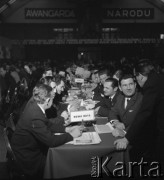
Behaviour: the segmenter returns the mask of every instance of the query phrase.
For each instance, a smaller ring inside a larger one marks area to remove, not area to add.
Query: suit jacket
[[[117,98],[119,94],[119,92],[117,92],[111,101],[110,101],[109,97],[106,96],[101,99],[100,103],[97,104],[96,107],[100,106],[98,113],[98,115],[104,117],[108,117],[109,116],[109,112],[111,109],[115,104],[117,100]]]
[[[140,110],[139,111],[129,130],[126,135],[126,137],[130,143],[131,144],[136,147],[139,147],[143,154],[145,150],[152,150],[151,154],[157,156],[158,160],[163,160],[164,163],[164,109],[164,75],[160,75],[155,73],[151,73],[148,77],[148,78],[143,88],[143,99]]]
[[[56,129],[56,124],[52,124],[45,116],[41,109],[33,99],[32,97],[27,104],[17,124],[16,129],[11,140],[11,145],[16,157],[22,168],[23,172],[27,175],[31,177],[35,177],[41,175],[44,169],[46,154],[49,147],[55,147],[63,144],[67,142],[72,140],[73,138],[70,134],[66,133],[65,133],[61,135],[54,135],[57,129],[61,132],[65,132],[65,127],[59,125]]]
[[[125,100],[125,96],[121,93],[117,98],[117,101],[113,108],[111,108],[111,110],[109,114],[109,120],[117,119],[123,123],[124,123],[126,130],[128,130],[128,129],[134,120],[139,109],[141,105],[142,99],[142,94],[138,92],[136,92],[133,97],[132,96],[128,103],[126,109],[124,107]]]
[[[103,86],[104,85],[98,84],[96,88],[94,90],[93,88],[94,97],[93,95],[93,100],[95,100],[102,101],[100,100],[104,97],[103,93],[104,95]]]

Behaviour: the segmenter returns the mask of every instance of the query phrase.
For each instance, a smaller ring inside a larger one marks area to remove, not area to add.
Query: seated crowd
[[[71,101],[71,103],[62,103],[71,99],[69,89],[74,86],[78,87],[76,82],[75,84],[75,78],[84,78],[85,81],[90,88],[89,89],[81,87],[82,97],[99,102],[93,107],[95,116],[108,117],[109,122],[113,125],[114,129],[112,132],[113,136],[121,138],[115,141],[116,149],[125,149],[131,140],[129,137],[129,133],[134,125],[133,124],[141,110],[145,95],[141,88],[143,86],[142,82],[146,82],[148,74],[152,72],[160,76],[162,73],[156,71],[155,67],[147,60],[142,60],[138,63],[143,64],[146,62],[147,71],[145,76],[141,74],[139,70],[132,65],[130,66],[123,65],[118,67],[92,66],[79,67],[79,72],[81,67],[84,73],[77,73],[78,66],[74,64],[72,66],[63,68],[56,69],[49,64],[46,66],[37,65],[32,63],[30,64],[26,64],[22,67],[13,64],[11,65],[5,64],[0,65],[0,108],[2,119],[8,118],[11,112],[15,112],[17,116],[17,120],[15,121],[16,129],[11,140],[11,145],[16,157],[20,163],[23,171],[26,176],[30,178],[43,177],[46,154],[49,147],[56,147],[73,140],[73,138],[80,137],[84,129],[82,125],[69,126],[70,124],[70,112],[79,110],[79,102],[75,101]],[[56,133],[63,133],[59,135],[53,135]]]

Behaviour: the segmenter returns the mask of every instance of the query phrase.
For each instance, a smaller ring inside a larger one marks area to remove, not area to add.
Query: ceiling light
[[[7,2],[9,3],[7,4],[11,4],[10,5],[14,3],[16,0],[11,0]]]

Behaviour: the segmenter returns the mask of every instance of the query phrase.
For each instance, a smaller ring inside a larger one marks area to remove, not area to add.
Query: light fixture
[[[0,8],[0,13],[1,13],[6,9],[7,9],[8,6],[5,4]]]
[[[9,0],[8,3],[9,4],[11,5],[12,4],[17,0]]]

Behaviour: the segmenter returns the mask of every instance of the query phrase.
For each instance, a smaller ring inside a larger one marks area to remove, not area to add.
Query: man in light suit
[[[121,92],[117,98],[117,102],[116,103],[109,113],[109,121],[110,121],[114,124],[115,130],[112,132],[114,136],[119,136],[121,132],[124,134],[122,131],[124,130],[127,131],[134,120],[139,109],[142,101],[142,94],[136,90],[136,83],[133,76],[130,74],[126,74],[122,76],[119,81],[119,87],[122,93]]]
[[[16,129],[11,140],[11,146],[19,163],[21,166],[23,172],[28,179],[35,178],[42,178],[46,157],[47,151],[49,147],[56,147],[73,140],[73,138],[77,137],[81,135],[81,127],[78,126],[65,128],[62,124],[57,125],[52,123],[47,119],[45,114],[45,110],[51,107],[53,99],[53,94],[52,89],[49,85],[41,84],[35,87],[33,91],[33,96],[26,105],[26,106],[17,124]],[[53,135],[58,132],[63,133],[62,135]]]

